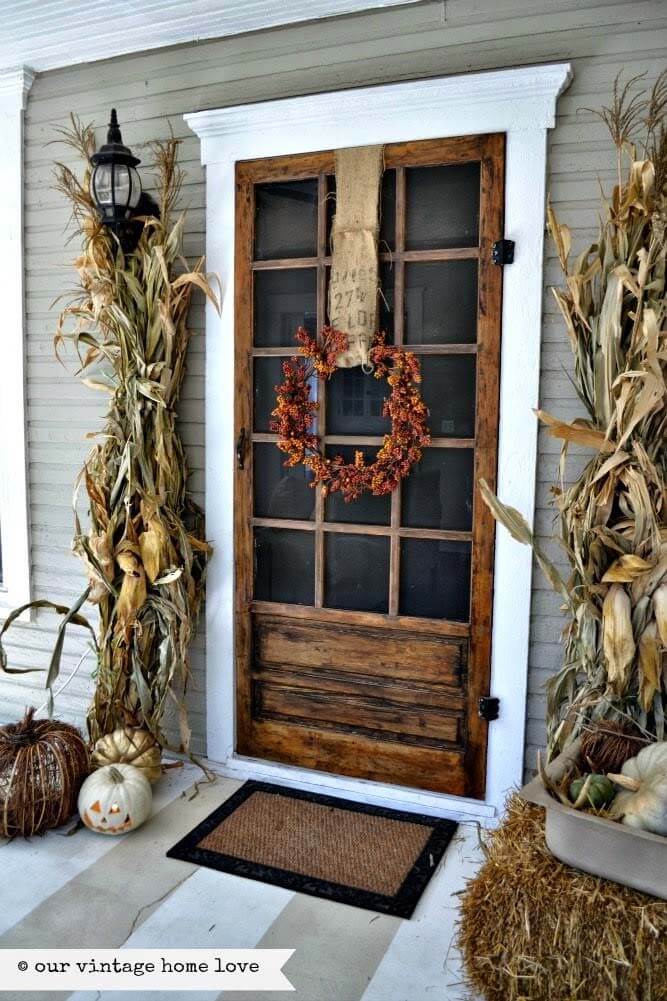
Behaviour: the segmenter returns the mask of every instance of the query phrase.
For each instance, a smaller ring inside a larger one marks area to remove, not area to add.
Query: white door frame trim
[[[0,346],[0,537],[3,577],[0,587],[0,619],[8,609],[30,601],[30,557],[26,438],[24,277],[23,186],[23,115],[34,74],[24,66],[11,69],[0,69],[0,192],[0,272],[3,276],[3,329]]]
[[[192,113],[184,119],[202,141],[202,161],[207,167],[206,226],[207,267],[220,275],[224,290],[222,316],[207,306],[206,329],[206,528],[216,550],[207,576],[207,754],[231,775],[259,777],[405,808],[486,821],[498,814],[508,789],[522,782],[527,687],[532,561],[530,550],[513,542],[505,531],[497,531],[495,553],[491,693],[501,699],[500,719],[490,724],[486,793],[484,802],[353,779],[246,758],[235,754],[233,495],[234,431],[234,285],[235,165],[236,161],[350,146],[494,132],[507,133],[505,235],[516,242],[515,262],[504,270],[498,476],[498,494],[533,521],[538,424],[531,410],[538,405],[547,129],[554,127],[556,100],[572,79],[571,65],[560,63],[355,89]]]

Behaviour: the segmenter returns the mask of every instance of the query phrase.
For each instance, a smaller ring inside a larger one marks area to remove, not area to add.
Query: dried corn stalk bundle
[[[612,107],[600,112],[616,143],[619,180],[606,207],[597,241],[572,260],[570,231],[548,208],[548,223],[564,276],[564,287],[552,290],[564,320],[574,357],[574,383],[587,416],[568,423],[538,411],[550,434],[562,441],[560,484],[553,491],[559,514],[560,540],[572,569],[566,582],[538,548],[534,551],[552,586],[562,595],[567,616],[563,667],[548,684],[548,729],[550,750],[562,749],[591,720],[633,718],[643,730],[663,740],[666,682],[664,649],[667,639],[667,447],[665,284],[667,201],[667,75],[663,73],[650,93],[635,92],[637,77],[621,88],[616,80]],[[536,546],[527,524],[516,511],[504,505],[482,483],[482,491],[496,518],[520,541]],[[569,444],[573,443],[595,451],[579,479],[566,489],[564,473]]]
[[[186,494],[186,461],[176,427],[176,413],[191,333],[186,324],[192,292],[197,287],[219,307],[201,260],[191,269],[181,255],[184,216],[173,217],[183,175],[177,164],[177,140],[152,144],[158,183],[159,218],[150,215],[136,220],[141,231],[135,251],[123,254],[114,236],[101,225],[89,192],[90,157],[94,150],[93,131],[72,117],[72,129],[63,130],[62,139],[77,150],[85,163],[81,180],[64,164],[56,164],[57,188],[69,199],[83,246],[75,263],[80,285],[59,318],[55,350],[69,340],[75,347],[82,365],[78,374],[86,386],[109,394],[110,401],[105,423],[85,463],[74,495],[83,484],[89,498],[90,524],[84,531],[76,514],[73,549],[84,562],[90,582],[86,597],[99,609],[99,655],[95,693],[88,720],[91,741],[126,724],[147,728],[164,745],[161,721],[168,698],[178,704],[182,747],[188,748],[189,732],[183,698],[188,676],[188,646],[198,617],[209,547],[205,540],[202,512]]]

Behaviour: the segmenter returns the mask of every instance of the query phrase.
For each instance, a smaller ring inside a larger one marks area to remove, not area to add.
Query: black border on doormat
[[[454,821],[309,792],[271,783],[249,780],[167,852],[167,857],[182,860],[254,880],[276,885],[298,892],[402,918],[410,918],[422,894],[444,854],[458,826]],[[253,794],[258,791],[289,796],[296,799],[361,813],[433,827],[432,833],[397,893],[391,896],[320,879],[224,854],[199,848],[198,843]]]

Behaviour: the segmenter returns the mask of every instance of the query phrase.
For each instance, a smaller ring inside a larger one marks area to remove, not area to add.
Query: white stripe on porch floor
[[[256,945],[265,932],[278,917],[294,894],[286,889],[236,877],[209,869],[193,867],[193,874],[166,899],[122,945],[128,948],[169,948],[177,945],[181,948],[250,948]],[[69,1001],[115,1001],[135,997],[133,992],[85,992],[72,993]],[[188,992],[186,1001],[217,1001],[218,991]],[[137,992],[135,996],[144,1001],[158,1001],[165,997],[165,992]]]
[[[403,922],[360,1001],[384,1001],[388,998],[410,1001],[414,998],[435,998],[450,1001],[471,1001],[469,993],[459,986],[462,978],[459,952],[454,947],[448,948],[453,938],[458,912],[458,894],[479,865],[480,853],[476,824],[460,825],[447,853],[445,860],[429,883],[411,920]]]
[[[190,768],[171,773],[158,787],[156,801],[165,805],[142,829],[120,839],[103,838],[83,830],[69,839],[53,833],[29,843],[15,842],[2,848],[10,853],[13,873],[10,924],[0,939],[0,947],[76,946],[137,947],[289,947],[297,949],[284,970],[297,990],[292,994],[187,992],[186,1001],[268,1001],[291,997],[298,1001],[432,1001],[460,1001],[458,962],[450,947],[458,892],[479,861],[476,828],[462,826],[409,922],[165,858],[166,850],[230,795],[240,783],[220,778],[215,785],[201,784],[198,797],[190,801],[183,790],[197,775]],[[85,991],[70,995],[70,1001],[170,1001],[175,993]],[[19,994],[15,1001],[53,1001],[68,995]],[[9,991],[0,996],[13,999]]]

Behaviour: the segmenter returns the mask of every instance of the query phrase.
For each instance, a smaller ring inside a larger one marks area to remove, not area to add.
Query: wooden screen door
[[[401,489],[386,497],[365,496],[350,504],[311,488],[303,467],[287,469],[269,426],[283,359],[295,353],[294,331],[301,324],[314,334],[325,322],[330,226],[334,208],[334,156],[332,151],[238,163],[236,178],[236,459],[235,500],[237,751],[242,754],[342,774],[483,799],[488,725],[477,715],[479,697],[489,694],[494,523],[475,486],[480,477],[495,482],[497,441],[502,268],[492,264],[492,243],[503,236],[504,136],[489,135],[387,145],[381,197],[381,326],[392,339],[419,353],[433,441]],[[329,454],[376,453],[389,426],[381,411],[387,385],[356,368],[339,371],[319,394],[318,431]]]

